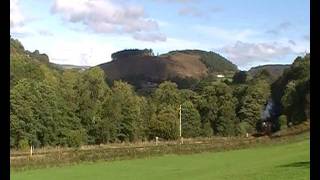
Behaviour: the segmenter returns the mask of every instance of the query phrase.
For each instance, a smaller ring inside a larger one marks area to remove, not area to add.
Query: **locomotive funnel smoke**
[[[264,110],[261,114],[261,118],[262,120],[266,120],[271,117],[271,115],[274,104],[272,99],[269,99],[267,104]]]

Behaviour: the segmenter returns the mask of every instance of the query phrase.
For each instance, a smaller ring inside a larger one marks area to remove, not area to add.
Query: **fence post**
[[[31,144],[30,149],[30,156],[32,156],[33,152],[33,146]]]

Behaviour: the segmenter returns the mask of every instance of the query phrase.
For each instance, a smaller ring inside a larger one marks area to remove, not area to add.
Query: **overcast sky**
[[[86,65],[91,66],[106,62],[111,60],[111,54],[116,51],[131,48],[152,48],[155,53],[164,53],[172,50],[193,49],[199,49],[216,52],[226,57],[242,69],[246,70],[251,67],[262,64],[272,64],[291,63],[296,56],[310,51],[310,5],[309,0],[200,0],[10,0],[10,26],[11,36],[20,40],[26,49],[33,51],[37,49],[42,53],[48,54],[51,62],[63,64]]]

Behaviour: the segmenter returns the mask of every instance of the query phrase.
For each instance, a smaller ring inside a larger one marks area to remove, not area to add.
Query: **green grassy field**
[[[20,172],[11,172],[11,179],[16,180],[49,180],[66,179],[70,180],[97,179],[137,180],[162,179],[171,180],[169,179],[189,180],[193,180],[197,179],[202,180],[214,179],[221,180],[229,179],[246,180],[256,179],[263,180],[286,179],[291,180],[310,179],[310,142],[308,138],[307,140],[286,144],[269,145],[265,146],[239,150],[211,153],[205,153],[189,155],[169,155],[144,159],[127,160],[108,162],[84,163],[78,165],[50,168],[24,171]]]

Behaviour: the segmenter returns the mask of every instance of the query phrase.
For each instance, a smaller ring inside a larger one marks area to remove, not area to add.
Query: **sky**
[[[185,0],[10,0],[10,35],[21,42],[27,50],[32,51],[37,50],[48,55],[51,63],[93,66],[110,61],[112,53],[125,49],[137,49],[152,48],[155,54],[160,54],[175,50],[192,49],[199,49],[218,53],[237,65],[242,70],[247,70],[254,66],[266,64],[287,64],[292,63],[295,57],[310,52],[310,2],[305,0]]]

